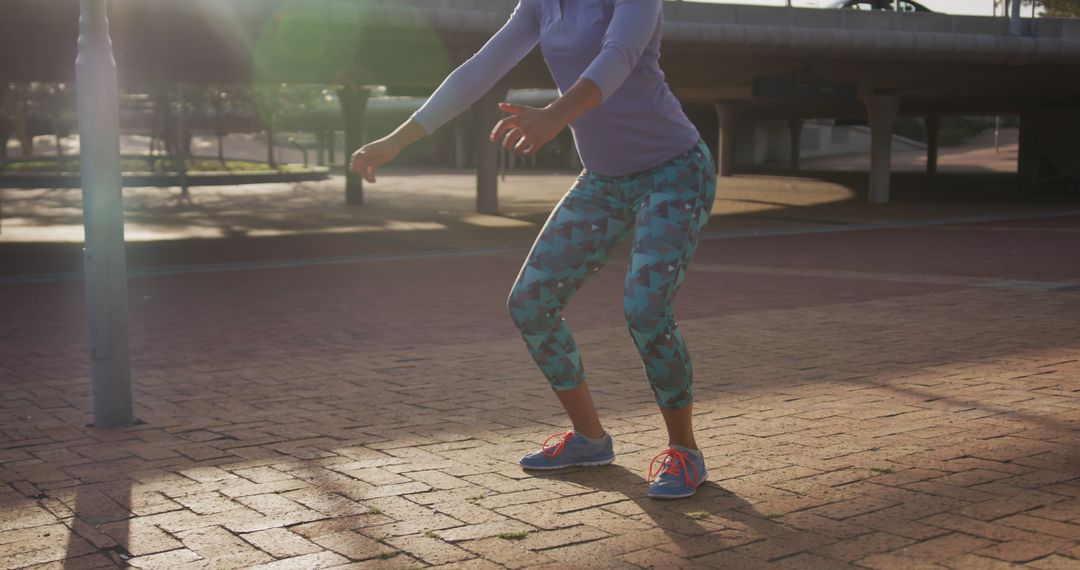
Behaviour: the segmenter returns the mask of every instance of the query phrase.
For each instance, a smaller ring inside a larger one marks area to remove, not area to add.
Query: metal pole
[[[938,169],[940,140],[940,129],[941,117],[937,114],[931,114],[925,118],[925,124],[927,135],[927,164],[926,173],[931,174],[936,173]]]
[[[117,72],[109,34],[106,0],[80,0],[80,30],[76,63],[77,110],[80,136],[85,234],[84,265],[92,376],[94,423],[99,428],[130,426],[133,422],[132,398],[128,330],[127,292],[120,158]]]
[[[1000,116],[995,116],[994,138],[995,154],[998,154],[1000,151],[1000,143],[999,145],[1000,137]]]
[[[343,154],[346,178],[345,199],[346,204],[359,205],[363,204],[363,178],[359,175],[348,170],[352,154],[364,144],[364,122],[368,101],[370,97],[370,90],[358,85],[348,85],[338,88],[338,98],[343,114],[345,126],[345,146]]]
[[[181,191],[182,198],[189,198],[189,187],[187,173],[187,162],[188,158],[187,154],[186,117],[186,100],[185,96],[184,85],[181,83],[177,85],[177,99],[178,103],[177,112],[177,149],[176,154],[178,181]]]
[[[496,103],[505,100],[507,93],[506,85],[498,84],[472,105],[473,133],[473,144],[476,155],[477,195],[476,209],[478,213],[498,214],[498,189],[501,149],[501,145],[488,141],[488,135],[503,115]]]
[[[1021,35],[1021,0],[1012,0],[1011,5],[1011,10],[1009,28],[1010,35]]]

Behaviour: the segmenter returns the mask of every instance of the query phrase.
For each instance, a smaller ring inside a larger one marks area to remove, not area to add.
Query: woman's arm
[[[363,175],[366,180],[374,182],[374,169],[395,157],[401,149],[435,130],[458,115],[483,95],[535,47],[539,40],[539,20],[534,0],[521,0],[505,25],[474,55],[451,73],[418,111],[390,135],[366,145],[353,154],[350,169]]]
[[[366,181],[375,183],[375,169],[396,157],[403,148],[427,135],[426,130],[416,122],[411,117],[390,134],[380,139],[364,145],[352,154],[350,161],[350,170],[362,176]]]
[[[658,28],[662,9],[662,0],[616,0],[611,21],[605,33],[600,52],[583,73],[581,77],[590,79],[599,86],[604,100],[611,96],[624,82],[637,64],[642,54],[656,33]]]
[[[495,141],[501,138],[504,148],[526,156],[531,156],[553,139],[569,124],[602,102],[602,93],[596,83],[586,78],[580,78],[572,87],[556,100],[544,108],[535,108],[504,103],[500,103],[500,109],[512,115],[498,122],[490,135],[490,140]]]

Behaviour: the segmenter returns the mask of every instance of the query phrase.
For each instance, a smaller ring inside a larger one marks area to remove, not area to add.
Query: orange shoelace
[[[699,485],[698,480],[700,476],[696,467],[693,462],[689,460],[688,454],[672,448],[668,448],[654,456],[649,466],[649,472],[648,481],[653,481],[655,477],[667,474],[678,477],[679,475],[683,475],[688,486],[695,488]],[[662,461],[658,469],[654,473],[654,463],[663,456]],[[694,477],[691,479],[690,471],[694,471]]]
[[[554,457],[562,453],[567,443],[574,435],[573,429],[569,431],[553,435],[546,440],[542,445],[542,453],[548,457]],[[560,441],[549,449],[548,444],[552,439],[558,438],[559,437],[563,437]]]

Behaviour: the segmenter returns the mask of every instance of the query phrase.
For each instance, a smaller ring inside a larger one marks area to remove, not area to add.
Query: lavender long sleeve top
[[[521,0],[507,22],[478,52],[451,74],[412,118],[430,133],[455,117],[483,95],[538,44],[560,92],[568,90],[581,76],[598,84],[604,102],[570,124],[584,167],[595,174],[618,176],[650,169],[691,148],[701,138],[667,85],[659,65],[662,18],[662,0]]]

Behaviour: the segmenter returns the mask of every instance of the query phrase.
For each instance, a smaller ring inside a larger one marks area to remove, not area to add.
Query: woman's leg
[[[610,254],[628,234],[634,214],[619,196],[615,187],[600,178],[586,175],[580,178],[553,211],[534,244],[516,280],[508,300],[510,315],[519,328],[531,354],[556,392],[576,430],[588,437],[602,437],[603,431],[587,387],[580,352],[562,316],[563,309],[581,286],[608,261]]]
[[[715,178],[708,155],[698,150],[642,181],[641,202],[638,209],[630,267],[625,281],[624,308],[631,335],[642,358],[649,382],[668,429],[670,444],[696,450],[691,421],[692,385],[692,365],[685,341],[674,318],[673,303],[696,248],[700,232],[707,221],[715,195]]]
[[[693,434],[692,417],[692,403],[691,403],[682,408],[660,408],[669,436],[668,446],[679,446],[694,450],[698,449],[696,441]]]
[[[556,391],[557,396],[568,416],[575,431],[587,437],[597,439],[604,436],[605,431],[599,418],[587,384],[584,380],[579,386],[563,391]]]

